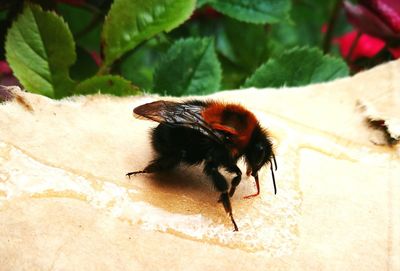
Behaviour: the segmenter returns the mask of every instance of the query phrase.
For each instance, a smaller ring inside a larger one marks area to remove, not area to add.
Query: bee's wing
[[[203,118],[201,113],[204,108],[204,104],[182,103],[161,100],[139,106],[134,109],[134,113],[136,117],[149,119],[161,123],[173,126],[180,126],[190,128],[198,131],[218,142],[223,143],[224,134],[210,126]]]

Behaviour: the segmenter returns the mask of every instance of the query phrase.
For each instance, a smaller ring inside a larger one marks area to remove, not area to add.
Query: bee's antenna
[[[272,155],[273,161],[275,165],[275,172],[278,168],[277,167],[277,164],[275,156],[273,152],[272,151]]]
[[[274,191],[275,195],[277,192],[276,183],[275,181],[274,170],[273,163],[275,166],[275,172],[277,169],[277,164],[275,156],[273,152],[272,153],[272,158],[273,158],[271,162],[270,168],[273,181]]]
[[[275,180],[274,171],[272,166],[272,164],[270,168],[271,172],[273,181],[274,191],[275,195],[277,192],[277,190]]]

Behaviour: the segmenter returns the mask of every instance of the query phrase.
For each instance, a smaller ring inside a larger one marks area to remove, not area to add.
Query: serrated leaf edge
[[[13,21],[11,27],[7,31],[5,42],[5,47],[6,51],[5,53],[6,59],[8,59],[7,55],[8,55],[7,45],[9,41],[10,35],[10,30],[16,27],[19,28],[18,23],[20,19],[25,13],[28,8],[32,14],[32,16],[35,21],[37,26],[36,17],[34,13],[34,9],[36,9],[40,12],[44,12],[56,17],[65,27],[72,43],[72,46],[75,48],[76,45],[71,32],[67,23],[62,16],[59,16],[56,12],[43,10],[39,5],[29,3],[24,6],[22,13]],[[58,96],[55,90],[52,73],[49,65],[48,58],[45,59],[48,71],[50,71],[50,81],[41,74],[35,72],[36,76],[37,75],[50,85],[51,89],[51,93],[47,92],[46,91],[45,95],[53,98]],[[20,79],[17,72],[13,70],[13,64],[7,60],[13,72],[21,83],[24,84],[23,81],[26,81]],[[32,90],[28,90],[35,93],[44,94],[43,91]],[[71,78],[68,70],[68,75],[66,79],[70,80],[71,82],[75,82]],[[46,57],[48,57],[48,53],[45,46],[43,47],[45,51]],[[43,59],[41,55],[32,49],[33,52]],[[76,52],[77,51],[73,50],[74,58],[76,62]],[[42,36],[39,28],[38,30],[39,35]],[[43,46],[42,38],[41,43]],[[25,68],[27,66],[24,64]]]

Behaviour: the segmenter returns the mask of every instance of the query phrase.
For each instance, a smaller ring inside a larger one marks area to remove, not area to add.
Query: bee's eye
[[[264,163],[265,155],[265,148],[261,145],[257,145],[254,153],[253,156],[254,161],[255,165],[260,166],[262,166],[263,161]]]

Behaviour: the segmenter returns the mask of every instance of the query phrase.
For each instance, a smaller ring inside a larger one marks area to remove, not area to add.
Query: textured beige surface
[[[384,270],[400,270],[400,145],[386,147],[383,133],[366,126],[366,118],[383,120],[392,136],[400,135],[400,62],[392,62],[352,77],[329,83],[289,89],[244,90],[218,93],[213,98],[240,102],[255,112],[263,125],[268,128],[274,140],[279,168],[276,174],[279,193],[274,197],[268,168],[261,172],[261,197],[243,201],[242,196],[254,190],[253,182],[245,177],[232,201],[234,213],[240,229],[238,233],[232,233],[232,225],[217,201],[218,195],[198,168],[183,168],[166,175],[136,177],[130,180],[123,176],[126,172],[143,168],[152,156],[148,135],[153,123],[134,119],[131,112],[134,107],[158,97],[132,97],[120,98],[105,96],[78,97],[57,101],[13,89],[16,100],[0,105],[0,270],[267,270]]]

